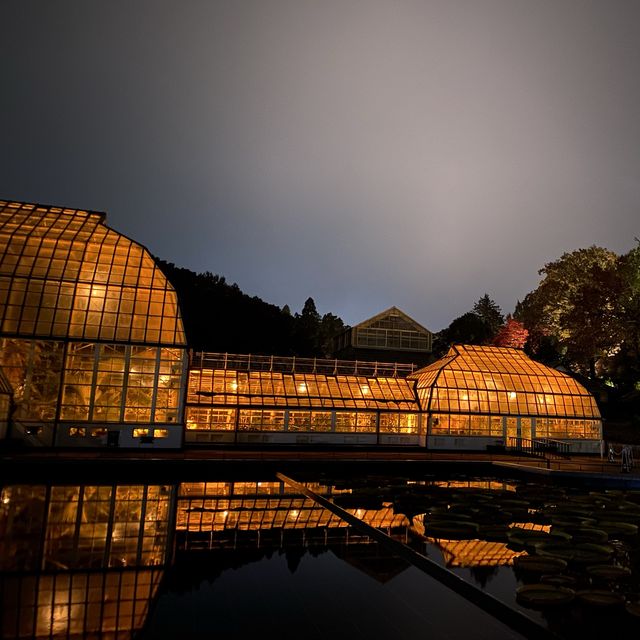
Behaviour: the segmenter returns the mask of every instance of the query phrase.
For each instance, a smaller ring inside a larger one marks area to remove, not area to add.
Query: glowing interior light
[[[232,381],[230,384],[230,387],[232,391],[237,391],[238,387],[238,385],[236,381]]]
[[[367,395],[370,393],[370,389],[368,385],[362,385],[361,387],[361,391],[363,395]]]
[[[513,400],[514,399],[516,398],[516,393],[515,391],[511,391],[510,393],[509,391],[509,399]]]
[[[307,385],[304,383],[300,383],[298,386],[298,392],[301,393],[305,393],[307,390]]]
[[[297,510],[291,510],[289,515],[293,518],[297,517],[299,515],[299,511]]]

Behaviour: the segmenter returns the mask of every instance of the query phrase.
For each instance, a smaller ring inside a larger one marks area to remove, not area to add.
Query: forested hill
[[[218,352],[329,357],[331,337],[345,326],[339,318],[329,313],[320,317],[311,298],[306,301],[302,314],[291,315],[287,307],[283,309],[268,303],[256,296],[252,297],[242,292],[237,284],[228,285],[224,278],[209,272],[197,273],[156,258],[156,262],[177,291],[189,347],[198,350]]]

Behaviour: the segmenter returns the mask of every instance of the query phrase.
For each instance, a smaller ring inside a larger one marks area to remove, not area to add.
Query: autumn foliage
[[[527,341],[529,333],[522,323],[516,320],[509,314],[506,319],[506,323],[500,328],[494,339],[493,344],[499,347],[509,347],[523,349]]]

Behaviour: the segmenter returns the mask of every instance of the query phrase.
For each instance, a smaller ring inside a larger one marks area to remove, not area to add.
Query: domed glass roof
[[[173,345],[185,345],[185,337],[179,312],[176,293],[145,248],[106,226],[104,214],[79,210],[4,201],[0,201],[0,329],[4,335],[21,337],[64,338]]]
[[[534,361],[519,349],[486,346],[454,345],[443,358],[409,376],[416,382],[416,389],[422,410],[431,412],[560,417],[600,419],[600,413],[593,397],[583,386],[570,376]]]

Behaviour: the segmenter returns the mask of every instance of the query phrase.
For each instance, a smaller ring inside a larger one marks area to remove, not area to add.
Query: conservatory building
[[[551,439],[570,443],[572,452],[597,452],[601,442],[601,419],[593,397],[574,378],[530,360],[521,350],[454,345],[445,357],[421,370],[410,364],[199,353],[189,355],[176,293],[145,247],[106,226],[103,213],[0,200],[0,438],[9,437],[36,446],[141,448],[247,444],[390,445],[420,446],[435,449],[480,450],[500,442]],[[399,328],[373,327],[386,341]],[[401,313],[393,307],[389,312],[395,319]]]
[[[11,436],[35,445],[54,446],[181,447],[183,423],[182,408],[187,365],[186,342],[175,292],[144,247],[107,227],[102,213],[4,201],[0,201],[0,368],[12,391]]]
[[[216,443],[374,445],[425,445],[426,416],[422,416],[414,390],[414,383],[406,377],[414,369],[412,365],[351,361],[205,353],[193,355],[190,368],[185,413],[186,418],[185,443],[194,445]]]
[[[602,436],[601,417],[593,396],[572,377],[528,358],[523,351],[516,349],[484,346],[454,345],[443,358],[409,376],[415,383],[416,394],[422,411],[428,415],[427,447],[433,449],[483,449],[497,443],[512,444],[516,441],[551,440],[568,443],[572,453],[599,453]]]

